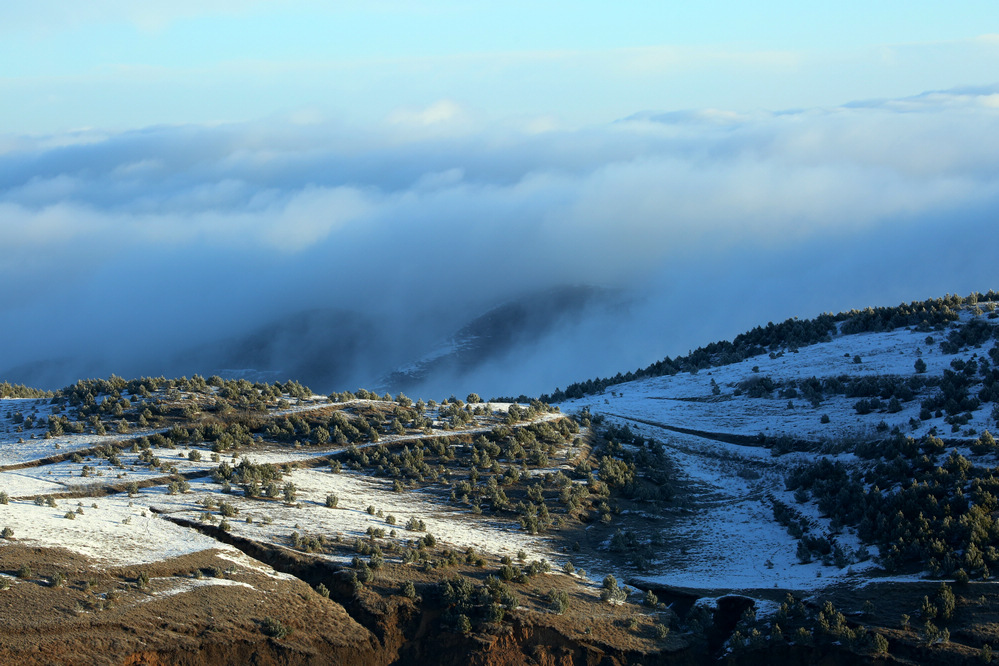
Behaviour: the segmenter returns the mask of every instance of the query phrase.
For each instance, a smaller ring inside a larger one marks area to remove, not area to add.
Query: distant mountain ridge
[[[412,391],[432,378],[460,375],[470,372],[487,363],[504,357],[518,347],[530,345],[566,323],[583,316],[584,311],[590,307],[613,307],[618,293],[612,290],[591,286],[566,286],[532,294],[498,305],[472,320],[432,350],[413,362],[395,369],[378,382],[379,390]]]
[[[366,316],[353,311],[330,308],[299,311],[271,322],[247,333],[193,348],[182,353],[172,364],[206,376],[217,374],[224,377],[268,381],[294,379],[306,385],[323,389],[349,381],[358,361],[369,356],[368,347],[379,339],[377,326]]]
[[[96,377],[111,374],[134,376],[212,376],[266,383],[294,379],[322,393],[366,386],[393,393],[446,386],[450,380],[466,378],[489,364],[531,353],[539,341],[579,324],[588,316],[600,317],[625,302],[618,291],[592,286],[579,285],[560,287],[513,297],[505,302],[486,306],[485,311],[467,320],[434,345],[424,343],[438,333],[393,320],[390,315],[379,317],[352,310],[333,308],[315,308],[287,314],[255,327],[240,329],[224,337],[130,364],[107,357],[58,358],[22,364],[0,373],[0,380],[55,390],[82,377]],[[438,331],[449,326],[434,319]]]

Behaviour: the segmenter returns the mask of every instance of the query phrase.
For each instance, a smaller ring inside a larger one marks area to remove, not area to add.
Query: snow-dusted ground
[[[694,513],[677,515],[671,520],[667,535],[667,557],[658,565],[659,571],[638,576],[642,580],[657,584],[708,590],[776,588],[794,590],[813,590],[839,581],[855,579],[857,573],[872,568],[871,562],[853,564],[841,569],[815,561],[802,565],[796,555],[798,543],[774,518],[772,504],[765,495],[770,492],[828,529],[828,520],[820,518],[816,511],[795,503],[791,493],[784,492],[783,475],[786,463],[804,458],[807,454],[793,454],[776,460],[764,449],[715,442],[690,435],[678,434],[642,424],[628,423],[633,430],[662,442],[684,478],[692,484]],[[845,531],[836,539],[847,552],[854,552],[861,545],[855,536]]]
[[[917,422],[923,394],[904,404],[901,412],[858,415],[853,406],[857,399],[828,394],[816,408],[802,398],[755,398],[733,394],[740,383],[755,376],[768,376],[777,382],[848,375],[913,375],[917,357],[927,363],[926,377],[938,376],[954,360],[986,355],[988,347],[948,356],[925,342],[926,333],[906,330],[845,336],[771,358],[761,355],[738,364],[612,386],[603,394],[560,404],[563,413],[587,408],[664,443],[684,483],[686,510],[667,514],[664,548],[654,570],[640,577],[657,584],[705,590],[769,589],[814,590],[838,581],[860,584],[874,573],[871,561],[839,568],[816,562],[800,564],[796,554],[798,542],[773,518],[771,496],[799,510],[816,525],[815,534],[830,532],[830,522],[810,503],[798,504],[784,488],[783,477],[792,465],[816,459],[817,453],[791,453],[776,457],[764,447],[724,443],[712,438],[675,432],[674,428],[735,435],[783,435],[822,443],[871,434],[881,420],[917,437],[935,427],[943,436],[953,436],[941,419]],[[365,537],[369,528],[381,528],[403,543],[423,535],[404,528],[410,517],[424,521],[427,531],[447,545],[509,556],[523,550],[531,557],[560,561],[550,540],[527,534],[513,522],[497,521],[454,506],[437,489],[393,491],[391,481],[345,471],[336,475],[326,466],[291,470],[279,486],[290,480],[297,488],[296,503],[246,498],[238,491],[226,496],[208,475],[216,463],[205,445],[199,445],[202,461],[190,461],[188,447],[152,450],[161,463],[191,477],[189,493],[168,494],[165,480],[130,497],[120,494],[94,499],[60,500],[55,508],[17,499],[113,484],[164,479],[165,472],[140,463],[137,453],[122,451],[118,468],[97,457],[0,472],[0,489],[13,499],[0,507],[0,527],[11,526],[17,540],[34,545],[60,546],[110,565],[137,564],[208,549],[245,559],[237,550],[156,516],[150,508],[197,521],[204,514],[204,499],[227,500],[241,511],[227,520],[234,534],[286,546],[293,532],[347,541]],[[135,435],[69,435],[47,440],[42,438],[52,406],[48,400],[0,400],[0,468]],[[303,462],[343,450],[343,446],[286,446],[263,444],[220,457],[235,464],[244,456],[252,462],[277,464]],[[488,404],[495,417],[477,417],[477,423],[460,430],[435,429],[430,433],[382,434],[380,444],[390,445],[401,440],[486,432],[500,422],[509,404]],[[274,416],[330,407],[350,409],[382,401],[355,400],[337,404],[320,395],[271,412]],[[980,432],[992,425],[988,409],[982,408],[966,427]],[[861,546],[853,532],[835,534],[837,543],[850,554]],[[32,417],[40,427],[17,432],[13,412]],[[324,506],[327,493],[340,498],[335,510]],[[82,502],[84,513],[71,520],[64,516]],[[850,465],[857,461],[851,453],[832,455]],[[426,416],[438,422],[440,411],[427,409]],[[601,572],[601,562],[591,562],[591,575]],[[712,380],[721,388],[721,396],[712,395]],[[558,419],[560,414],[545,414],[536,420]],[[559,469],[563,460],[552,460],[551,470]],[[372,505],[382,516],[368,514]],[[938,343],[946,335],[933,332]]]
[[[282,482],[291,481],[299,488],[295,507],[280,501],[244,498],[239,490],[227,496],[209,477],[217,463],[205,443],[197,446],[150,450],[162,467],[152,468],[139,460],[140,452],[120,451],[117,466],[96,455],[0,472],[0,489],[10,497],[9,505],[0,504],[0,527],[11,527],[18,542],[32,545],[62,547],[91,559],[95,564],[110,566],[139,564],[204,550],[218,550],[246,567],[248,558],[233,548],[157,516],[151,509],[198,520],[205,498],[224,499],[240,508],[240,515],[229,519],[233,532],[253,539],[286,545],[292,532],[339,538],[348,542],[365,535],[370,526],[396,531],[400,542],[422,537],[423,532],[410,532],[404,527],[411,517],[419,518],[439,541],[462,549],[469,547],[488,553],[515,555],[522,549],[533,558],[550,557],[550,547],[543,539],[527,535],[514,524],[494,522],[449,505],[445,498],[430,491],[393,492],[391,482],[345,471],[334,475],[329,468],[293,470]],[[147,433],[116,435],[67,434],[50,440],[42,439],[53,407],[48,400],[3,400],[0,404],[0,469]],[[255,463],[300,463],[345,450],[343,446],[287,446],[264,444],[218,457],[235,465],[243,456]],[[509,404],[488,404],[495,417],[481,416],[468,427],[457,430],[433,429],[430,433],[384,434],[379,443],[358,444],[361,448],[407,440],[487,432],[501,422]],[[123,493],[102,497],[56,500],[55,508],[23,498],[72,492],[102,494],[104,486],[158,481],[130,498]],[[333,406],[325,396],[314,396],[311,400],[295,401],[287,409],[271,411],[276,416]],[[190,491],[171,495],[167,490],[168,476],[162,465],[190,478]],[[13,417],[15,411],[34,418],[41,427],[18,431]],[[352,400],[335,406],[348,409],[382,401]],[[339,497],[338,509],[325,508],[325,496],[331,493]],[[188,459],[192,448],[202,453],[200,462]],[[382,510],[382,517],[366,513],[371,504]],[[543,414],[536,421],[558,419],[560,414]],[[396,517],[395,527],[385,522],[388,514]],[[436,410],[427,410],[428,417],[438,417]]]
[[[552,558],[552,547],[548,539],[527,534],[515,524],[472,515],[468,509],[456,509],[434,490],[409,490],[401,493],[393,492],[392,481],[354,473],[348,470],[336,475],[325,467],[318,469],[297,469],[285,475],[279,486],[289,481],[297,487],[296,506],[288,506],[281,501],[244,498],[238,491],[230,495],[221,495],[221,487],[207,479],[192,479],[191,492],[181,495],[167,495],[162,489],[146,491],[143,496],[157,510],[195,519],[205,510],[201,504],[206,497],[233,503],[241,513],[229,522],[234,533],[253,539],[286,545],[291,534],[337,536],[346,541],[365,537],[369,527],[396,530],[398,540],[407,541],[421,537],[423,533],[407,531],[404,527],[411,517],[423,520],[427,531],[442,542],[461,549],[471,547],[486,553],[513,556],[522,550],[532,559]],[[345,447],[322,448],[318,447],[284,448],[272,447],[234,454],[231,462],[243,457],[256,464],[294,462],[342,451]],[[380,442],[355,445],[360,448],[446,435],[474,434],[490,431],[492,424],[427,434],[383,437]],[[324,501],[328,493],[340,498],[336,509],[327,508]],[[554,413],[540,415],[535,422],[549,421],[562,416]],[[366,513],[370,505],[381,511],[382,517]],[[397,518],[394,526],[385,521],[390,514]],[[553,465],[548,471],[555,471],[562,466]],[[248,515],[254,519],[252,523],[245,522]],[[340,560],[347,561],[351,557],[341,556]]]
[[[126,495],[91,499],[58,500],[56,507],[40,506],[24,501],[12,501],[7,505],[0,505],[0,526],[12,528],[18,542],[34,546],[61,547],[90,558],[95,562],[113,566],[133,565],[158,561],[193,552],[212,549],[236,551],[232,548],[194,531],[177,526],[152,514],[139,504],[140,498],[129,499]],[[83,503],[83,515],[75,514],[79,503]],[[75,519],[65,518],[66,512],[74,512]],[[91,508],[94,502],[99,508]]]
[[[124,470],[111,465],[105,460],[95,456],[78,463],[67,460],[62,462],[0,473],[0,490],[6,491],[11,497],[26,497],[44,493],[54,493],[97,488],[111,484],[135,482],[139,483],[152,479],[162,479],[168,475],[158,469],[151,469],[138,461],[138,453],[123,453],[120,457]],[[217,463],[211,462],[208,454],[204,454],[203,461],[193,462],[187,459],[185,449],[183,455],[176,450],[160,450],[154,453],[161,461],[175,467],[180,474],[202,471],[207,474]],[[87,475],[83,477],[84,467],[89,467]]]
[[[739,396],[732,395],[738,384],[755,376],[768,376],[777,382],[842,376],[896,375],[906,377],[917,374],[913,366],[917,358],[922,358],[928,367],[924,377],[939,376],[954,359],[969,360],[972,356],[985,357],[991,344],[952,355],[942,353],[938,344],[926,345],[927,333],[901,329],[889,332],[838,336],[830,342],[803,347],[796,353],[789,352],[773,359],[764,354],[735,364],[706,369],[694,374],[687,373],[639,380],[610,387],[602,394],[565,402],[560,405],[564,412],[573,412],[588,406],[593,412],[643,419],[673,426],[704,431],[746,435],[786,435],[813,441],[871,434],[881,421],[915,437],[925,434],[934,426],[942,436],[951,436],[951,428],[940,417],[921,422],[913,429],[909,419],[919,420],[921,396],[902,404],[902,411],[896,413],[876,412],[860,416],[853,406],[859,399],[827,394],[821,405],[814,407],[802,397],[792,399],[793,408],[788,408],[788,399],[778,397],[776,390],[771,398],[751,398],[745,392]],[[979,409],[966,427],[980,432],[994,426],[988,409]],[[721,387],[721,396],[712,396],[712,379]],[[944,333],[932,333],[937,343],[944,338]],[[823,414],[830,416],[829,424],[820,423]],[[862,363],[854,363],[854,355],[861,356]]]
[[[149,592],[150,596],[139,601],[146,602],[159,598],[171,596],[191,591],[200,587],[211,586],[235,586],[255,589],[251,584],[224,578],[205,577],[200,579],[192,578],[170,577],[151,579],[157,582],[163,581],[167,584],[157,591]]]
[[[48,439],[44,437],[48,427],[48,416],[54,413],[49,399],[17,399],[5,398],[0,400],[0,468],[88,448],[111,442],[116,442],[164,431],[164,429],[136,429],[127,434],[109,432],[104,435],[89,433],[68,433]],[[34,416],[36,421],[35,427],[18,432],[19,424],[14,423],[11,415],[16,412],[21,412],[25,417]]]
[[[755,376],[768,376],[777,382],[841,376],[896,375],[906,377],[916,374],[914,362],[921,357],[928,367],[924,377],[939,376],[955,359],[985,358],[991,344],[949,356],[942,353],[938,344],[926,345],[927,333],[902,329],[889,332],[842,336],[773,358],[761,355],[736,364],[666,377],[644,379],[609,387],[603,394],[561,403],[562,412],[572,413],[584,408],[663,443],[683,479],[688,482],[695,512],[672,518],[658,571],[638,577],[657,584],[702,589],[783,588],[807,591],[845,580],[857,584],[873,573],[873,562],[858,562],[842,569],[817,562],[801,564],[796,555],[798,542],[774,518],[768,494],[796,509],[819,527],[813,533],[820,536],[830,531],[829,520],[811,503],[798,504],[784,488],[784,474],[796,464],[817,459],[818,453],[792,453],[776,457],[766,448],[724,443],[711,438],[679,433],[669,428],[751,436],[761,433],[834,444],[839,438],[872,435],[881,420],[917,438],[935,426],[942,436],[954,436],[942,417],[920,422],[914,429],[909,419],[919,419],[920,403],[932,388],[904,404],[901,412],[858,415],[854,406],[858,399],[828,394],[817,408],[802,398],[793,399],[789,409],[787,397],[757,398],[732,395],[741,382]],[[988,408],[981,408],[966,427],[979,432],[995,426]],[[849,528],[836,535],[836,542],[850,554],[862,545]],[[826,455],[850,464],[857,461],[851,453]],[[720,386],[721,396],[712,395],[712,380]],[[936,344],[946,337],[946,332],[933,332]],[[821,424],[821,415],[829,414],[829,424]],[[962,313],[965,322],[971,313]]]
[[[192,482],[192,492],[181,495],[144,493],[142,499],[157,510],[195,520],[205,510],[201,503],[207,496],[216,501],[224,500],[239,509],[239,515],[228,519],[232,533],[256,540],[288,545],[293,531],[303,535],[323,535],[328,538],[338,537],[350,544],[357,538],[366,538],[369,527],[396,531],[396,538],[402,542],[422,537],[424,533],[407,530],[405,526],[411,517],[423,520],[429,533],[440,541],[462,549],[472,547],[481,552],[514,556],[522,549],[533,558],[550,557],[550,547],[544,539],[529,535],[514,524],[472,516],[469,510],[459,510],[449,506],[439,494],[422,490],[393,492],[391,481],[348,472],[334,474],[327,469],[295,470],[285,476],[280,485],[290,481],[297,487],[296,503],[292,507],[280,500],[248,499],[237,493],[222,495],[220,486],[207,480]],[[336,495],[340,501],[336,509],[326,508],[325,503],[326,494]],[[369,505],[382,512],[381,517],[367,513]],[[396,517],[395,526],[386,522],[389,515]],[[352,556],[340,556],[339,561],[348,562]],[[245,522],[251,516],[252,523]]]

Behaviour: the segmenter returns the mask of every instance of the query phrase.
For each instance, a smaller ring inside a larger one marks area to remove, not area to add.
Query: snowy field
[[[231,533],[256,540],[288,546],[292,533],[297,531],[303,536],[321,534],[328,538],[338,537],[347,543],[366,538],[369,528],[383,529],[387,534],[394,529],[401,544],[423,536],[422,532],[408,531],[405,526],[411,517],[423,521],[427,531],[442,542],[461,549],[471,547],[486,553],[515,556],[522,549],[533,558],[551,557],[549,544],[540,537],[529,535],[514,524],[472,516],[468,510],[458,510],[448,505],[444,496],[423,490],[393,492],[391,481],[345,471],[335,475],[327,469],[299,470],[285,476],[279,485],[289,482],[294,483],[297,489],[295,505],[289,505],[278,499],[248,499],[237,493],[225,495],[220,492],[220,486],[207,480],[193,482],[191,492],[182,495],[144,494],[142,498],[158,511],[194,520],[205,510],[201,504],[207,496],[216,502],[224,500],[239,509],[239,515],[228,519]],[[335,510],[325,506],[326,494],[333,494],[340,500]],[[352,559],[350,555],[330,558],[346,563]],[[376,515],[368,514],[367,507],[375,507]],[[394,526],[387,521],[390,515],[396,519]]]
[[[48,417],[53,414],[54,406],[50,404],[50,399],[19,399],[5,398],[0,401],[0,469],[8,468],[44,458],[89,448],[111,442],[116,442],[164,431],[163,429],[137,429],[127,434],[114,433],[110,432],[104,435],[89,433],[68,433],[46,439],[45,434],[48,427]],[[13,415],[19,412],[26,418],[31,416],[35,427],[27,428],[14,422]]]
[[[195,531],[179,527],[153,514],[139,504],[140,498],[130,499],[123,495],[103,498],[71,500],[57,500],[55,507],[40,506],[24,501],[12,501],[7,505],[0,506],[0,525],[12,528],[17,542],[37,547],[61,547],[88,558],[97,565],[121,566],[155,562],[195,552],[214,549],[238,552],[233,548]],[[74,519],[67,518],[66,513],[73,513]],[[75,513],[82,508],[83,514]]]
[[[460,549],[472,548],[485,553],[515,556],[522,550],[532,558],[551,558],[551,546],[543,538],[528,535],[514,523],[497,522],[454,507],[440,491],[417,490],[395,493],[390,482],[345,470],[334,475],[323,458],[348,448],[340,445],[296,446],[262,443],[242,450],[213,455],[207,444],[151,449],[158,466],[151,467],[140,459],[142,452],[128,448],[119,452],[115,463],[85,451],[165,429],[119,434],[66,434],[45,440],[48,417],[56,407],[47,399],[5,399],[0,402],[0,490],[10,499],[0,506],[0,527],[11,527],[16,542],[39,547],[60,547],[89,558],[94,566],[137,565],[206,550],[218,551],[246,566],[253,561],[234,548],[159,516],[163,513],[198,521],[204,517],[206,500],[228,502],[239,509],[239,515],[228,519],[233,533],[264,542],[288,546],[293,532],[351,543],[373,527],[396,532],[398,542],[407,544],[425,534],[404,527],[411,517],[422,521],[439,542]],[[238,488],[228,495],[209,476],[221,460],[236,466],[244,456],[249,462],[302,465],[286,474],[279,485],[290,482],[298,489],[294,505],[274,499],[246,499]],[[510,404],[483,404],[488,413],[462,429],[380,435],[380,441],[357,444],[358,449],[435,437],[486,433],[501,422]],[[383,401],[360,400],[332,404],[324,395],[306,401],[290,400],[292,406],[269,413],[277,417],[334,406],[343,409],[385,405]],[[167,486],[179,474],[190,485],[186,491],[170,493]],[[335,510],[325,507],[326,494],[336,494],[340,502]],[[83,454],[55,462],[45,459],[76,452]],[[535,422],[560,418],[560,414],[542,414]],[[133,496],[120,491],[134,483],[138,486]],[[428,409],[425,413],[437,423],[438,410]],[[212,523],[219,523],[218,509],[212,508]],[[201,460],[191,460],[191,451],[199,452]],[[376,516],[368,513],[368,506],[377,506]],[[179,582],[175,593],[187,590]],[[345,562],[351,558],[329,556]],[[28,418],[36,427],[25,427]],[[107,495],[108,487],[120,489]],[[72,493],[72,499],[58,498]]]
[[[162,518],[159,514],[218,524],[220,500],[239,510],[226,520],[232,534],[288,548],[294,533],[350,544],[376,529],[405,546],[425,533],[405,529],[409,519],[417,519],[443,545],[511,558],[523,550],[529,559],[549,559],[556,567],[567,559],[553,537],[530,535],[513,520],[498,520],[455,505],[442,487],[394,492],[392,481],[344,469],[335,474],[324,459],[347,446],[294,446],[260,442],[243,450],[213,455],[206,444],[150,451],[159,461],[153,469],[140,459],[140,451],[122,450],[113,463],[85,450],[149,433],[67,434],[45,440],[46,421],[55,408],[50,400],[0,400],[0,489],[10,501],[0,505],[0,528],[10,526],[18,543],[63,548],[87,557],[97,566],[135,565],[206,550],[217,551],[250,567],[254,562],[230,546]],[[590,411],[662,443],[673,463],[683,492],[682,506],[672,507],[661,516],[664,543],[651,569],[632,579],[714,593],[732,590],[817,590],[832,584],[860,585],[877,572],[871,560],[840,567],[817,561],[799,563],[798,542],[773,517],[774,499],[797,509],[813,524],[813,535],[830,535],[847,554],[859,553],[862,546],[851,529],[836,530],[812,503],[799,504],[784,488],[784,476],[793,466],[819,458],[820,452],[794,452],[778,456],[762,446],[724,443],[724,436],[783,435],[824,445],[830,457],[855,465],[853,453],[837,453],[836,440],[871,436],[881,422],[917,437],[935,428],[942,437],[956,436],[942,418],[919,421],[920,402],[933,388],[902,404],[901,412],[857,415],[855,398],[826,394],[818,407],[802,398],[736,396],[746,379],[768,376],[776,382],[845,376],[913,376],[917,358],[927,363],[926,377],[939,376],[954,360],[986,357],[989,346],[946,356],[937,345],[926,344],[927,333],[903,330],[845,336],[773,357],[761,356],[728,366],[611,386],[602,394],[560,404],[562,412]],[[295,484],[295,500],[244,497],[238,488],[228,495],[209,476],[221,460],[236,466],[243,457],[252,463],[292,464],[278,485]],[[362,448],[436,437],[485,433],[500,424],[510,405],[490,403],[488,413],[460,430],[443,430],[438,409],[424,412],[436,425],[429,433],[380,434],[380,441],[357,444]],[[332,407],[349,411],[392,404],[359,399],[337,404],[318,395],[269,413],[273,417]],[[602,551],[585,562],[594,577],[613,572]],[[985,407],[961,430],[981,432],[994,423]],[[564,469],[568,450],[556,455],[546,469],[529,471],[531,475]],[[183,475],[187,490],[167,489],[172,475]],[[176,593],[207,583],[183,583],[177,583]],[[75,452],[82,454],[58,462],[44,459]],[[327,494],[339,498],[336,508],[326,507]],[[628,528],[630,519],[625,514],[613,524]],[[347,563],[349,554],[321,556]],[[560,418],[562,414],[543,414],[535,422]],[[120,491],[135,482],[134,497]],[[53,497],[74,493],[72,500]],[[934,332],[937,344],[946,335]]]
[[[802,397],[790,400],[778,397],[751,398],[746,392],[736,397],[735,389],[748,378],[769,376],[776,382],[843,376],[894,376],[909,377],[917,374],[913,364],[921,357],[928,367],[923,377],[939,376],[956,359],[985,358],[991,345],[954,354],[944,354],[938,345],[926,345],[927,333],[901,329],[890,332],[838,336],[830,342],[803,347],[796,353],[788,352],[776,358],[762,355],[731,365],[706,369],[694,374],[687,373],[639,380],[609,387],[603,394],[560,403],[563,412],[572,413],[587,407],[595,413],[641,419],[671,426],[708,432],[754,436],[761,433],[771,436],[787,435],[800,439],[815,441],[871,435],[881,421],[914,437],[922,436],[935,426],[940,436],[951,437],[951,427],[940,418],[919,421],[921,396],[902,404],[902,411],[893,414],[876,411],[861,417],[853,407],[859,399],[827,394],[817,408]],[[979,409],[966,427],[980,432],[994,425],[989,409]],[[712,379],[720,386],[721,395],[712,395]],[[934,332],[935,341],[939,344],[944,335]],[[829,423],[821,423],[822,415],[829,415]],[[920,423],[915,427],[909,422],[912,418]],[[854,362],[855,355],[861,358],[860,364]]]
[[[846,553],[854,553],[862,546],[850,527],[837,533],[813,503],[798,504],[784,488],[785,473],[799,463],[815,461],[821,454],[796,452],[775,456],[764,447],[724,443],[711,435],[755,436],[761,434],[834,444],[840,439],[874,436],[880,421],[916,438],[934,429],[942,437],[960,436],[941,418],[919,421],[920,401],[936,389],[926,389],[894,414],[875,412],[862,416],[853,408],[858,399],[826,394],[817,408],[806,400],[774,397],[754,398],[733,393],[747,378],[768,376],[776,382],[843,376],[916,375],[915,360],[921,357],[928,367],[923,377],[940,376],[954,359],[986,358],[992,343],[956,354],[943,354],[938,344],[947,334],[934,331],[935,345],[926,344],[927,333],[901,329],[890,332],[847,335],[771,358],[765,354],[736,364],[672,376],[643,379],[608,387],[605,393],[559,404],[565,414],[587,409],[664,444],[696,508],[692,513],[673,517],[656,571],[635,577],[656,584],[707,590],[774,588],[811,591],[835,583],[863,584],[875,571],[871,560],[840,568],[815,561],[802,565],[797,556],[798,542],[773,517],[772,497],[800,511],[814,525],[812,535],[832,534]],[[979,433],[995,425],[988,407],[981,408],[965,428]],[[854,464],[853,453],[837,453],[834,445],[824,457]],[[696,431],[706,436],[681,433],[671,428]],[[721,395],[714,395],[712,381],[718,385]],[[962,321],[969,321],[970,313],[962,313]],[[829,423],[821,423],[822,415],[829,415]]]
[[[707,590],[745,590],[775,588],[790,590],[814,590],[839,582],[855,582],[860,572],[870,570],[872,562],[856,563],[846,567],[825,566],[817,560],[807,564],[800,563],[796,555],[798,543],[774,518],[772,504],[767,498],[767,492],[803,512],[828,532],[828,520],[820,517],[813,506],[796,504],[791,493],[784,491],[783,475],[788,465],[807,459],[811,454],[795,454],[774,458],[765,449],[721,443],[621,420],[638,433],[662,442],[685,480],[691,484],[695,512],[675,517],[670,524],[664,561],[660,562],[657,572],[640,574],[637,578],[655,584]],[[848,553],[857,550],[861,543],[848,529],[836,537],[838,542]]]

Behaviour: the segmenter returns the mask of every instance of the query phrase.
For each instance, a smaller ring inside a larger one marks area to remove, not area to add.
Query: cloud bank
[[[535,393],[597,374],[627,370],[777,318],[996,287],[997,275],[987,251],[999,238],[999,88],[985,87],[779,113],[738,114],[711,110],[637,114],[611,124],[559,132],[529,122],[484,124],[452,100],[400,111],[383,124],[362,127],[298,118],[214,126],[163,126],[122,133],[0,137],[0,281],[0,324],[5,332],[0,369],[53,358],[94,358],[88,370],[140,374],[162,357],[311,307],[363,312],[388,333],[386,359],[402,361],[505,298],[561,284],[591,284],[627,290],[633,299],[629,316],[585,322],[483,375],[461,379],[456,391]]]

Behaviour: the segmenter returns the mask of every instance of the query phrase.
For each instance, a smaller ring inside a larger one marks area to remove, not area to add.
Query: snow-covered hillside
[[[830,632],[828,617],[793,602],[794,618],[782,604],[791,595],[844,599],[886,626],[897,621],[898,605],[877,609],[868,591],[886,585],[903,599],[902,614],[939,580],[970,582],[987,598],[999,560],[999,481],[994,473],[999,447],[991,436],[999,409],[999,327],[989,313],[940,301],[923,322],[920,308],[846,315],[773,327],[651,366],[639,380],[596,380],[604,390],[556,405],[481,402],[476,393],[438,403],[366,392],[315,395],[296,382],[269,385],[212,377],[85,380],[45,397],[0,400],[0,560],[0,596],[11,587],[22,606],[40,569],[55,590],[71,576],[89,576],[65,592],[76,616],[102,612],[113,602],[130,611],[178,602],[181,614],[224,595],[234,609],[282,595],[306,594],[353,605],[363,590],[378,608],[401,595],[418,607],[425,592],[446,630],[464,632],[454,608],[478,631],[511,613],[520,622],[555,621],[563,635],[586,642],[594,633],[626,650],[637,640],[645,654],[697,644],[714,607],[716,627],[734,603],[745,611],[723,651],[791,629],[804,646],[817,630],[828,641],[854,635]],[[5,384],[7,394],[46,395]],[[885,325],[916,313],[917,324]],[[90,580],[107,581],[99,595]],[[902,626],[896,639],[912,639]]]
[[[973,361],[984,375],[996,339],[944,353],[940,344],[951,330],[927,332],[910,327],[887,331],[834,336],[831,340],[793,349],[782,348],[732,364],[611,385],[600,393],[559,404],[566,413],[588,413],[662,443],[686,489],[689,510],[673,516],[665,542],[651,568],[635,574],[637,580],[664,586],[719,590],[772,588],[810,590],[845,581],[857,584],[886,574],[875,565],[878,547],[862,543],[853,527],[840,525],[811,502],[800,502],[784,486],[789,471],[824,458],[859,469],[861,463],[851,449],[857,442],[886,439],[894,432],[916,439],[933,434],[948,439],[964,454],[971,456],[968,444],[989,429],[995,430],[996,417],[989,402],[961,417],[962,425],[949,424],[946,413],[925,413],[923,400],[941,392],[934,382],[946,371],[954,372]],[[868,413],[860,414],[856,404],[863,398],[825,390],[814,402],[801,393],[802,383],[850,385],[863,377],[897,385],[918,386],[911,397],[892,406],[887,398]],[[843,552],[837,563],[830,557],[803,563],[798,553],[799,542],[774,516],[774,502],[793,507],[817,534],[828,536]],[[993,321],[966,308],[952,327],[960,327],[972,322],[994,326]],[[977,370],[969,392],[973,397],[983,386]],[[754,389],[765,377],[771,390]]]
[[[757,356],[738,363],[688,373],[645,379],[614,385],[601,394],[561,403],[564,412],[588,408],[595,412],[715,433],[755,436],[760,434],[818,441],[872,435],[881,421],[916,437],[934,430],[947,437],[952,429],[939,418],[919,421],[920,399],[901,403],[902,410],[894,413],[877,410],[861,417],[854,407],[859,398],[836,394],[825,394],[820,404],[813,406],[805,397],[783,398],[777,389],[762,397],[751,397],[743,387],[767,376],[780,386],[813,378],[862,377],[937,377],[955,362],[987,358],[993,343],[978,348],[968,347],[950,355],[941,352],[939,332],[932,343],[926,343],[934,334],[903,328],[894,331],[837,336],[831,341],[774,354]],[[979,431],[996,423],[989,409],[974,411],[967,427]],[[914,365],[919,358],[927,365],[923,373],[917,372]],[[967,311],[960,318],[965,323],[975,318]],[[720,389],[717,395],[713,394],[713,381]],[[822,423],[822,415],[829,415],[829,423]]]

